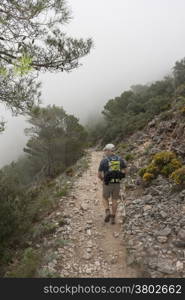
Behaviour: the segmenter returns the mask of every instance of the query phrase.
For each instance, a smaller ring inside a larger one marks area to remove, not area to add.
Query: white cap
[[[115,146],[112,144],[108,144],[102,149],[105,150],[115,150]]]

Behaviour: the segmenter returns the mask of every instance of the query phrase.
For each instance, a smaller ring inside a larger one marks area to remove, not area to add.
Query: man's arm
[[[97,175],[99,179],[103,181],[104,175],[103,176],[104,166],[104,161],[103,159],[100,163],[98,170],[98,174]]]

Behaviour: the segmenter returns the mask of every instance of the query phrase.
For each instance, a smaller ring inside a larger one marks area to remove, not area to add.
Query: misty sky
[[[80,118],[81,122],[85,122],[92,112],[100,113],[107,100],[119,95],[133,84],[143,84],[162,79],[163,76],[168,75],[175,62],[185,56],[185,20],[184,16],[185,8],[185,0],[95,0],[91,1],[83,0],[67,0],[72,10],[73,20],[63,28],[68,34],[77,38],[85,38],[92,37],[94,42],[94,48],[89,55],[82,59],[83,66],[69,73],[51,74],[42,74],[40,77],[42,81],[42,101],[44,105],[54,104],[63,106],[67,113],[71,113]],[[26,125],[23,118],[13,118],[8,112],[1,108],[2,114],[8,121],[6,132],[0,136],[1,145],[0,152],[0,166],[16,158],[24,146],[26,139],[23,132]]]

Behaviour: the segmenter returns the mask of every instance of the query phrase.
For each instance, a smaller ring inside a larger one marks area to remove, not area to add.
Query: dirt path
[[[130,277],[137,277],[137,272],[134,270],[126,266],[126,249],[124,243],[123,233],[122,214],[123,206],[121,202],[119,202],[118,209],[118,213],[115,226],[104,222],[104,208],[102,204],[101,195],[102,184],[97,177],[97,171],[99,163],[102,158],[102,153],[94,151],[89,154],[91,154],[90,165],[88,169],[76,182],[70,196],[65,199],[62,203],[62,208],[65,209],[62,214],[67,221],[66,225],[60,228],[60,229],[56,235],[58,238],[60,234],[70,241],[63,247],[57,249],[57,258],[51,266],[57,270],[61,277],[119,277],[123,278]]]

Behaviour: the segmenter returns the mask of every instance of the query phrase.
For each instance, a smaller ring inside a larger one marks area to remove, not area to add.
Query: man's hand
[[[121,172],[123,175],[122,174],[123,178],[125,178],[127,174],[127,169],[125,168],[123,169],[121,169]]]
[[[98,172],[98,175],[97,175],[100,180],[103,181],[103,179],[102,172]]]
[[[125,174],[125,176],[128,172],[127,168],[123,168],[125,169],[121,169],[121,172]]]

